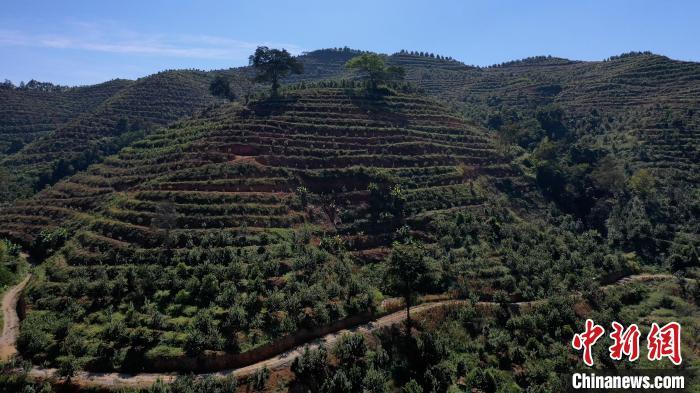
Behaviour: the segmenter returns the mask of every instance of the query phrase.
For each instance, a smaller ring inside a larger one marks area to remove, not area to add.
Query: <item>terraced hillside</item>
[[[698,135],[697,120],[700,109],[700,64],[673,60],[666,57],[645,53],[633,53],[612,58],[606,61],[580,61],[540,56],[489,67],[473,67],[451,60],[403,52],[388,56],[388,64],[405,67],[406,79],[430,95],[446,102],[475,122],[489,126],[489,118],[498,118],[507,123],[510,116],[514,127],[527,128],[539,109],[548,105],[556,105],[563,109],[565,119],[575,128],[577,122],[585,122],[593,110],[604,122],[604,127],[591,141],[604,145],[616,144],[625,160],[629,160],[634,167],[645,167],[659,170],[659,176],[697,181],[697,169],[692,163],[700,162],[698,154]],[[342,64],[360,51],[328,49],[311,52],[308,56],[319,78],[328,79],[354,76],[343,69]],[[591,133],[589,129],[581,129],[581,134]]]
[[[104,156],[115,152],[153,127],[167,124],[192,113],[215,100],[208,92],[208,85],[211,75],[196,71],[168,71],[137,80],[114,94],[91,111],[86,112],[79,117],[34,140],[15,153],[4,158],[1,163],[3,169],[12,176],[4,182],[11,188],[4,196],[6,202],[20,196],[29,196],[36,190],[101,160]],[[38,113],[45,103],[31,109]]]
[[[621,221],[609,220],[616,210],[619,217],[630,216],[625,212],[634,207],[635,195],[627,186],[633,177],[649,178],[647,185],[659,192],[643,206],[653,228],[644,240],[625,245],[626,251],[642,253],[641,245],[651,242],[657,245],[643,253],[646,259],[663,259],[675,237],[698,233],[694,203],[697,194],[699,153],[698,146],[698,76],[700,67],[695,63],[681,62],[646,53],[634,53],[599,62],[586,62],[548,57],[536,57],[485,68],[472,67],[438,56],[409,54],[404,51],[387,57],[388,63],[406,68],[406,79],[422,91],[443,101],[472,121],[491,128],[511,158],[528,166],[542,193],[562,210],[604,234],[611,229],[611,222],[624,227]],[[252,70],[244,67],[216,72],[167,72],[139,80],[103,104],[94,112],[32,143],[4,160],[0,172],[0,194],[6,204],[19,196],[30,196],[36,191],[84,168],[132,141],[142,138],[145,129],[171,122],[213,101],[205,86],[214,75],[224,74],[231,78],[233,89],[243,102],[265,87],[247,82]],[[313,51],[300,56],[307,73],[287,79],[286,83],[352,79],[358,76],[344,68],[345,61],[363,52],[345,48]],[[28,223],[13,223],[5,230],[26,243],[43,228],[57,226],[68,213],[53,212],[60,220],[38,219],[27,224],[33,226],[30,231],[14,231]],[[604,185],[597,180],[600,170],[616,174]],[[23,202],[7,209],[5,214],[13,218]]]
[[[463,135],[465,124],[428,99],[389,97],[387,101],[375,102],[360,96],[347,96],[339,89],[316,97],[303,93],[302,98],[258,102],[253,109],[232,113],[234,106],[226,113],[202,114],[207,117],[218,116],[214,124],[218,127],[229,115],[231,126],[241,130],[232,135],[229,131],[221,135],[201,134],[203,120],[193,120],[198,132],[183,140],[166,141],[174,131],[166,130],[135,144],[105,162],[48,189],[31,199],[4,211],[4,233],[26,244],[42,229],[57,226],[76,211],[85,212],[95,210],[105,199],[101,196],[128,190],[134,186],[145,187],[146,182],[155,179],[168,184],[156,186],[165,190],[191,187],[219,191],[228,187],[251,192],[275,190],[288,193],[303,185],[311,192],[331,195],[340,203],[364,201],[369,182],[404,184],[417,191],[407,191],[407,209],[414,212],[425,210],[421,203],[430,205],[432,211],[458,205],[464,191],[463,179],[489,173],[508,173],[509,169],[493,150],[492,143],[479,128],[468,128],[470,135]],[[218,179],[214,162],[218,167],[232,165],[238,170],[246,169],[260,177],[247,187],[247,181]],[[196,180],[189,179],[181,186],[176,169],[183,169],[202,166]],[[442,187],[446,192],[444,200],[428,196],[425,187]],[[292,127],[295,131],[283,137],[276,131],[277,127]],[[157,157],[148,160],[134,157],[132,152],[138,147],[139,154]],[[177,151],[172,157],[160,157],[164,148]],[[270,168],[284,168],[283,172],[262,176]],[[409,124],[413,125],[412,134],[407,134],[404,129]],[[176,143],[187,143],[189,147],[172,146]],[[371,168],[383,168],[381,175]],[[301,134],[295,129],[307,127]]]
[[[697,184],[698,142],[698,112],[700,108],[700,64],[672,60],[662,56],[647,54],[633,54],[596,62],[586,62],[552,58],[534,58],[485,69],[474,69],[463,71],[461,81],[455,77],[436,80],[426,78],[416,79],[416,84],[429,86],[440,97],[449,100],[471,119],[487,124],[494,115],[505,118],[517,112],[515,122],[523,126],[541,108],[547,105],[555,105],[561,108],[570,128],[579,132],[579,137],[587,135],[599,145],[615,145],[621,158],[630,162],[633,167],[645,167],[657,171],[659,177],[671,177]],[[604,127],[596,134],[589,129],[578,129],[577,123],[589,118],[592,112],[602,120]]]
[[[0,154],[0,159],[3,155],[15,153],[25,145],[67,123],[80,115],[91,111],[122,89],[128,86],[132,82],[124,80],[115,80],[91,86],[51,90],[28,88],[19,89],[12,87],[0,88]]]
[[[19,343],[32,359],[53,361],[67,351],[94,368],[127,368],[148,359],[198,353],[205,349],[244,351],[258,346],[277,336],[323,325],[346,316],[372,310],[378,305],[375,291],[362,269],[343,249],[362,256],[382,254],[398,228],[409,222],[416,236],[429,238],[433,235],[421,231],[433,215],[478,210],[497,184],[518,181],[517,174],[495,150],[491,139],[481,128],[470,126],[430,99],[407,95],[392,95],[379,98],[338,89],[308,89],[280,99],[257,102],[248,107],[228,105],[204,112],[200,116],[157,131],[83,173],[74,176],[3,212],[1,234],[28,244],[39,230],[58,226],[73,228],[66,244],[30,289],[31,308],[25,336],[46,328],[46,333],[59,335],[49,322],[61,314],[70,316],[56,323],[66,326],[69,335],[80,337],[85,346],[70,349],[56,345],[40,349]],[[206,332],[212,322],[226,334]]]
[[[134,81],[114,81],[88,87],[57,89],[53,91],[0,89],[0,101],[3,105],[0,121],[0,204],[7,204],[19,197],[29,197],[38,190],[86,167],[140,137],[142,132],[157,126],[165,125],[189,115],[215,101],[208,91],[208,85],[215,75],[227,75],[236,96],[242,100],[262,90],[263,86],[252,84],[249,80],[253,74],[247,66],[225,70],[208,72],[194,71],[166,71]],[[344,62],[360,51],[331,51],[332,61],[327,61],[328,54],[323,51],[306,54],[300,57],[308,72],[301,76],[290,77],[288,82],[312,81],[337,78],[344,73]]]
[[[489,119],[498,118],[506,122],[512,117],[512,127],[527,128],[539,109],[551,105],[561,107],[571,128],[580,132],[579,137],[589,134],[590,138],[586,144],[615,145],[621,160],[630,162],[632,169],[649,168],[661,178],[669,177],[691,185],[698,182],[696,165],[700,160],[698,145],[698,118],[700,111],[700,67],[698,63],[672,60],[666,57],[645,53],[634,53],[614,57],[606,61],[579,61],[543,56],[514,61],[491,67],[473,67],[451,60],[423,55],[404,53],[393,54],[387,58],[389,64],[403,66],[406,70],[406,79],[430,95],[450,103],[452,107],[474,121],[489,126]],[[342,64],[360,51],[346,50],[316,50],[307,55],[318,77],[326,79],[354,76],[343,69]],[[578,123],[585,123],[593,112],[603,120],[603,128],[592,134],[590,128],[581,128]]]
[[[537,57],[486,68],[473,67],[440,57],[423,56],[402,52],[387,57],[389,64],[403,66],[407,72],[406,79],[430,95],[446,101],[473,121],[489,126],[489,119],[508,119],[518,127],[528,126],[538,109],[551,104],[562,107],[566,120],[572,123],[584,121],[593,109],[606,122],[604,130],[593,140],[600,145],[616,145],[622,154],[636,166],[661,170],[659,176],[681,179],[695,178],[691,162],[697,162],[697,150],[687,146],[698,141],[694,127],[698,114],[698,77],[700,67],[695,63],[673,61],[665,57],[647,54],[623,56],[602,62],[586,62],[546,57]],[[71,167],[84,168],[84,162],[98,161],[106,152],[113,152],[126,141],[113,139],[123,132],[124,124],[117,124],[123,117],[135,124],[128,124],[127,128],[140,128],[148,124],[162,125],[193,112],[211,100],[206,89],[206,82],[219,72],[168,72],[139,80],[133,87],[101,106],[94,115],[50,135],[6,159],[5,172],[21,174],[25,179],[6,181],[9,195],[5,200],[11,200],[18,195],[30,196],[36,185],[50,184],[72,172]],[[300,56],[299,60],[305,64],[306,73],[288,78],[287,83],[305,82],[356,77],[343,66],[351,57],[363,52],[346,48],[313,51]],[[234,91],[242,98],[262,89],[243,80],[250,76],[250,70],[245,67],[222,72],[231,77]],[[46,99],[32,108],[48,107]],[[42,111],[29,112],[31,116],[44,116]],[[0,140],[4,144],[13,144],[9,138]],[[15,121],[10,119],[6,126],[11,128]],[[671,135],[681,132],[675,140]],[[168,85],[166,93],[159,91]],[[660,142],[658,135],[665,135]]]
[[[2,159],[0,190],[12,203],[0,208],[0,236],[19,244],[41,264],[34,269],[26,294],[27,308],[17,345],[22,356],[36,365],[74,369],[137,371],[199,371],[240,365],[297,335],[320,330],[349,317],[366,318],[402,294],[390,272],[393,263],[402,257],[426,266],[419,292],[437,298],[478,299],[502,304],[578,294],[597,303],[599,284],[645,269],[697,279],[700,220],[698,165],[700,66],[649,54],[630,54],[599,62],[584,62],[541,56],[485,68],[473,67],[439,56],[401,52],[387,57],[387,64],[403,66],[412,87],[393,82],[373,90],[356,89],[358,76],[343,65],[362,51],[346,49],[312,51],[300,57],[307,73],[287,79],[280,97],[267,99],[265,86],[248,83],[253,70],[246,67],[212,72],[170,71],[122,84],[108,99],[84,98],[93,108],[84,113],[48,94],[37,107],[57,105],[43,113],[20,110],[3,126],[28,125],[5,135],[29,135],[27,146]],[[208,85],[215,75],[227,75],[239,100],[228,104],[209,95]],[[550,343],[568,348],[570,329],[557,329]],[[515,354],[519,360],[497,365],[508,372],[529,355],[503,350],[499,359]],[[62,122],[57,129],[35,133],[43,123]],[[504,324],[509,310],[499,306],[498,324]],[[458,336],[475,326],[459,325]],[[683,288],[689,300],[698,289]]]

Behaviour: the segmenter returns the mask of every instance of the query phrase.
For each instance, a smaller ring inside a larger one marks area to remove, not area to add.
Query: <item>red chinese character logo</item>
[[[592,352],[591,348],[604,333],[605,331],[603,327],[594,323],[591,319],[587,319],[585,323],[586,327],[585,332],[574,335],[572,341],[573,348],[579,350],[583,349],[583,361],[588,366],[593,366]]]
[[[675,365],[680,365],[682,361],[681,355],[680,342],[681,327],[679,323],[673,322],[667,324],[660,328],[657,323],[654,322],[647,337],[648,343],[648,359],[651,361],[660,360],[664,357],[668,357]]]
[[[623,354],[628,356],[629,361],[636,361],[639,357],[639,342],[640,332],[638,326],[635,324],[630,325],[625,331],[624,326],[616,322],[612,322],[612,326],[614,330],[610,335],[614,343],[609,347],[610,357],[615,360],[621,360]]]

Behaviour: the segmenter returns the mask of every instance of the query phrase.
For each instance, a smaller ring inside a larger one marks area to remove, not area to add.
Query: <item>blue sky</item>
[[[95,83],[115,78],[135,78],[165,69],[182,68],[217,69],[246,64],[248,56],[257,45],[284,47],[295,53],[322,48],[344,46],[387,53],[403,49],[433,52],[453,57],[468,64],[485,65],[536,55],[551,55],[584,60],[598,60],[630,50],[650,50],[676,59],[700,61],[700,22],[700,1],[504,1],[414,0],[292,1],[182,1],[178,0],[60,1],[4,0],[0,10],[0,79],[8,78],[16,83],[33,79],[71,85]]]

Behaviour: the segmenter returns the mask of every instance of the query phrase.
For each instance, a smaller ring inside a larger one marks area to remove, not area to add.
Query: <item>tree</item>
[[[405,70],[401,67],[395,66],[386,66],[385,62],[383,57],[377,54],[371,53],[365,53],[349,60],[346,64],[346,68],[361,71],[369,82],[369,88],[372,90],[376,90],[380,83],[383,83],[392,80],[402,80],[405,74]]]
[[[62,247],[69,236],[68,231],[64,228],[58,228],[54,229],[43,229],[34,240],[30,248],[31,255],[38,260],[44,259],[52,254]]]
[[[11,90],[9,89],[14,89],[15,87],[11,80],[7,79],[4,79],[4,82],[0,84],[0,89],[6,89]]]
[[[74,376],[80,367],[79,363],[75,357],[70,355],[62,359],[61,359],[57,373],[61,377],[65,377],[67,382],[70,382],[72,377]]]
[[[303,186],[300,186],[296,188],[296,192],[299,196],[302,207],[305,208],[308,206],[309,192],[308,188],[307,188]]]
[[[154,217],[151,220],[151,227],[161,232],[164,244],[168,250],[172,247],[172,240],[170,234],[172,229],[177,228],[177,213],[175,203],[170,200],[165,200],[157,204]]]
[[[291,367],[292,372],[295,374],[295,383],[300,385],[305,390],[313,393],[320,392],[325,381],[329,374],[329,367],[326,349],[322,346],[317,349],[311,350],[307,347],[302,355],[294,360]]]
[[[403,297],[406,309],[407,329],[408,334],[410,334],[411,325],[410,312],[410,308],[420,290],[428,281],[431,271],[430,267],[425,256],[424,250],[419,244],[413,243],[403,244],[395,242],[392,248],[392,252],[389,258],[387,266],[387,277],[391,287]]]
[[[352,392],[352,384],[343,370],[338,370],[331,379],[327,381],[325,390],[330,392],[339,393],[348,393]]]
[[[209,87],[211,94],[217,97],[226,99],[230,101],[235,100],[235,94],[232,92],[229,81],[224,77],[219,75],[214,78]]]
[[[674,272],[693,268],[694,267],[700,266],[700,241],[697,240],[689,234],[678,232],[675,237],[669,249],[669,255],[666,260]]]
[[[334,349],[334,355],[344,367],[351,368],[355,366],[359,366],[364,367],[364,359],[366,355],[367,349],[364,336],[360,334],[347,334],[342,336]]]
[[[619,193],[623,190],[625,182],[625,174],[622,167],[612,155],[608,155],[599,160],[596,168],[592,171],[590,176],[594,184],[601,190],[603,190],[611,194]]]
[[[186,335],[185,348],[190,355],[197,355],[206,349],[219,350],[223,347],[224,341],[214,319],[211,311],[207,309],[203,309],[198,311],[186,330]]]
[[[548,136],[553,139],[560,139],[566,136],[568,132],[567,128],[564,124],[564,112],[562,108],[554,105],[549,105],[538,109],[536,114],[536,118],[540,124],[541,128],[548,132]]]
[[[655,190],[656,181],[655,177],[651,174],[649,170],[643,168],[636,171],[633,176],[629,179],[629,185],[631,190],[645,198],[654,194]]]
[[[403,387],[402,389],[402,393],[423,393],[423,390],[419,383],[414,379],[410,379]]]
[[[199,293],[200,299],[203,305],[207,305],[215,299],[219,292],[219,281],[214,274],[209,273],[202,278]]]
[[[270,376],[270,370],[266,367],[259,370],[254,373],[249,379],[251,385],[255,391],[264,391],[265,387]]]
[[[285,77],[291,73],[295,74],[299,74],[303,73],[303,65],[285,49],[271,49],[265,46],[261,46],[256,49],[254,54],[249,57],[249,63],[256,71],[255,81],[260,82],[271,82],[271,92],[274,97],[277,93],[280,86],[279,79]]]
[[[429,391],[433,392],[442,393],[447,392],[449,387],[452,383],[452,372],[449,367],[444,364],[438,364],[433,366],[425,372],[424,378],[430,388]]]
[[[368,185],[370,212],[375,222],[379,223],[383,221],[392,221],[395,223],[402,223],[404,219],[406,197],[400,185],[389,186],[385,184],[381,185],[373,182]]]
[[[366,372],[364,376],[362,384],[363,392],[370,393],[383,393],[389,391],[388,386],[388,380],[386,375],[381,371],[371,366]]]

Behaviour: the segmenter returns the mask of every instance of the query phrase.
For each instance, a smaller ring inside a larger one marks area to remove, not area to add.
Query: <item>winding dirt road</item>
[[[239,377],[248,376],[259,370],[267,368],[273,371],[289,367],[294,359],[302,355],[306,347],[312,349],[321,345],[332,346],[346,333],[367,333],[400,323],[405,320],[406,316],[405,310],[400,310],[381,317],[375,320],[350,329],[346,329],[331,333],[310,342],[257,363],[241,368],[197,375],[201,377],[211,376],[218,377],[234,376]],[[72,383],[84,388],[95,387],[112,389],[121,388],[145,388],[160,380],[166,383],[171,382],[177,377],[177,373],[145,373],[133,374],[88,372],[82,371],[70,379]],[[10,355],[16,353],[15,343],[18,330],[18,320],[16,312],[17,298],[28,282],[29,276],[19,284],[7,292],[2,302],[3,311],[5,318],[5,327],[0,342],[3,346],[3,355],[7,350]],[[464,304],[466,300],[438,300],[424,303],[411,307],[411,314],[418,314],[437,307]],[[665,280],[674,277],[670,275],[662,274],[655,275],[641,274],[622,278],[615,283],[604,288],[638,281]],[[28,372],[28,378],[35,380],[50,380],[58,378],[56,369],[35,367]],[[534,301],[513,303],[512,306],[520,307],[542,303],[543,299]],[[495,306],[494,302],[478,302],[482,306]]]
[[[3,297],[2,301],[3,323],[3,327],[2,336],[0,336],[0,361],[6,361],[18,352],[15,345],[19,330],[19,326],[20,322],[16,310],[19,297],[32,276],[28,274],[21,282],[8,290]]]
[[[198,378],[207,376],[222,377],[231,376],[242,377],[250,375],[259,370],[266,368],[273,371],[289,367],[296,358],[302,355],[306,348],[313,349],[317,348],[321,345],[328,347],[333,346],[344,334],[353,333],[367,333],[397,324],[405,320],[406,316],[405,310],[400,310],[381,317],[373,321],[350,329],[346,329],[328,334],[320,338],[260,362],[241,368],[210,373],[197,374]],[[80,372],[71,378],[71,382],[84,388],[93,387],[110,388],[114,389],[127,387],[132,388],[145,388],[150,386],[158,380],[168,383],[176,379],[177,373],[141,373],[132,375],[128,374],[114,373]],[[411,313],[416,314],[437,307],[453,304],[463,304],[465,300],[445,300],[429,303],[424,303],[411,308]],[[28,373],[29,379],[44,380],[56,378],[56,369],[49,369],[34,367]]]

